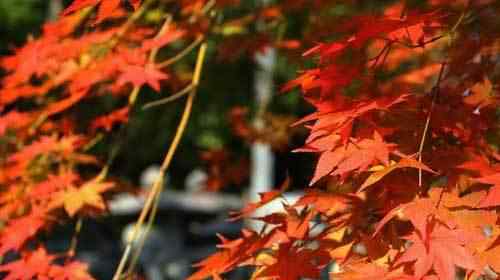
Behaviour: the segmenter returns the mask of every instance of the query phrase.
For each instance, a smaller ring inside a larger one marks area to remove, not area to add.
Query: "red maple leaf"
[[[416,278],[421,278],[429,272],[432,267],[441,280],[454,280],[456,276],[456,266],[473,270],[478,269],[477,263],[473,256],[469,253],[465,247],[466,241],[463,237],[460,231],[452,230],[438,222],[433,222],[428,224],[426,229],[429,233],[426,239],[415,232],[406,238],[413,243],[402,255],[395,264],[396,266],[402,263],[413,262],[414,271]]]
[[[266,224],[279,225],[276,229],[281,231],[291,238],[301,240],[307,239],[309,231],[309,224],[311,220],[315,215],[315,211],[307,211],[300,214],[294,207],[285,206],[285,213],[274,213],[257,219],[262,221],[266,223]]]
[[[4,135],[7,130],[10,129],[16,129],[21,128],[26,126],[31,122],[33,121],[33,115],[29,113],[21,113],[16,111],[12,111],[0,117],[0,136]]]
[[[256,202],[251,202],[247,204],[244,208],[237,212],[230,212],[231,218],[228,220],[233,221],[246,217],[248,217],[259,208],[279,197],[283,193],[280,191],[268,191],[270,192],[260,193],[259,192],[260,200]]]
[[[280,245],[276,253],[274,263],[265,267],[254,275],[255,279],[269,279],[292,280],[297,280],[305,278],[317,279],[320,275],[321,270],[330,260],[326,252],[318,250],[314,250],[297,247],[292,246],[292,243],[285,243]]]
[[[2,230],[0,236],[0,256],[11,250],[18,250],[42,228],[46,223],[46,217],[45,213],[41,210],[32,210],[30,214],[24,216],[19,218],[13,219],[7,223],[7,224]]]
[[[427,234],[427,231],[426,231],[429,219],[434,217],[437,213],[437,210],[435,206],[435,202],[429,198],[420,198],[412,201],[408,203],[402,204],[392,210],[377,224],[376,229],[374,235],[378,233],[385,224],[395,217],[398,216],[409,220],[420,234],[423,235]]]
[[[334,214],[338,212],[344,211],[350,208],[351,204],[359,200],[358,198],[334,193],[323,192],[315,190],[307,190],[305,194],[295,203],[294,207],[307,206],[313,206],[315,210],[321,213],[326,214]]]
[[[67,15],[69,14],[90,6],[94,6],[100,4],[97,17],[96,22],[100,22],[105,19],[112,15],[119,7],[121,3],[121,0],[74,0],[72,4],[63,11],[63,15]],[[136,9],[139,7],[141,0],[129,0],[130,4]]]
[[[41,247],[34,251],[35,252],[30,252],[24,255],[20,260],[2,265],[0,267],[0,271],[9,273],[4,280],[34,279],[41,279],[38,277],[47,277],[50,269],[51,263],[55,258],[54,256],[48,255],[46,250]]]
[[[277,198],[288,188],[290,183],[290,179],[288,177],[280,186],[279,191],[277,190],[267,192],[263,193],[259,193],[260,200],[256,202],[251,202],[247,204],[244,208],[237,212],[230,212],[231,218],[228,220],[233,221],[246,217],[248,217],[259,208],[263,206]]]
[[[375,263],[370,262],[366,262],[366,260],[354,260],[342,265],[342,272],[337,272],[332,274],[334,279],[345,280],[370,280],[374,279],[385,280],[419,280],[419,278],[410,275],[406,275],[401,269],[391,270],[384,266],[379,265]],[[430,280],[432,279],[422,278],[426,280]]]
[[[38,155],[41,154],[54,151],[57,147],[58,140],[55,137],[42,136],[39,140],[34,142],[29,145],[24,147],[23,149],[16,153],[12,155],[8,158],[8,162],[26,162],[32,159]]]
[[[71,185],[76,182],[79,178],[78,174],[70,172],[66,172],[61,174],[55,175],[49,174],[47,180],[44,181],[38,184],[31,190],[30,195],[33,200],[44,200],[50,198],[58,191]]]
[[[8,263],[0,266],[0,271],[9,273],[4,279],[7,280],[42,279],[65,280],[93,280],[94,278],[88,274],[86,265],[76,261],[69,262],[64,265],[59,265],[54,263],[56,257],[47,253],[46,248],[40,247],[34,251],[23,254],[20,260]]]
[[[372,139],[367,138],[359,140],[353,139],[351,142],[344,146],[339,146],[331,150],[324,151],[319,158],[314,176],[310,183],[310,186],[326,175],[344,175],[355,170],[359,172],[365,171],[371,165],[377,163],[381,163],[387,166],[389,163],[389,153],[396,148],[394,144],[384,142],[381,136],[375,131]]]
[[[142,50],[144,51],[148,51],[152,49],[159,48],[160,48],[177,40],[187,33],[186,32],[185,30],[173,29],[174,30],[170,30],[164,34],[162,36],[151,39],[145,40],[142,44]]]
[[[103,128],[104,130],[108,132],[112,130],[113,126],[117,123],[125,123],[128,121],[129,111],[129,107],[125,107],[114,111],[107,115],[99,117],[93,120],[90,127],[94,131],[99,128]]]
[[[158,70],[150,65],[143,66],[135,65],[127,65],[122,69],[122,73],[119,77],[117,83],[120,86],[130,82],[135,87],[140,87],[145,84],[147,84],[157,91],[160,91],[160,85],[159,81],[167,79],[168,75]]]
[[[189,280],[202,280],[211,276],[216,279],[219,275],[229,271],[251,258],[254,254],[263,249],[267,248],[273,244],[285,238],[281,231],[273,230],[266,235],[262,237],[254,231],[246,230],[242,230],[242,237],[231,241],[219,235],[222,242],[222,244],[218,246],[221,249],[193,266],[201,268],[187,279]]]
[[[72,261],[63,265],[64,266],[58,265],[52,265],[49,273],[51,278],[52,276],[54,280],[95,280],[88,272],[88,265],[84,263],[77,261]]]

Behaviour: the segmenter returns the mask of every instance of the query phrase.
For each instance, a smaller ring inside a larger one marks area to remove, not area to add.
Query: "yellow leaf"
[[[493,103],[493,98],[493,90],[492,92],[493,87],[489,79],[486,77],[483,82],[477,83],[470,89],[471,93],[470,95],[465,97],[463,101],[467,104],[475,106],[483,107]]]
[[[346,232],[347,228],[348,227],[342,227],[342,228],[333,232],[327,234],[326,239],[331,240],[338,241],[336,242],[341,242]]]
[[[100,182],[93,180],[88,182],[79,188],[71,187],[71,189],[60,193],[52,204],[48,207],[52,209],[57,208],[63,206],[68,215],[72,217],[73,216],[84,207],[89,206],[97,209],[104,210],[105,208],[105,204],[102,198],[101,193],[105,192],[114,186],[114,183],[108,182]]]
[[[405,157],[400,160],[397,164],[393,164],[379,171],[374,172],[368,177],[360,188],[358,192],[362,192],[368,187],[378,182],[384,177],[391,172],[396,169],[410,167],[427,171],[431,173],[436,174],[437,173],[422,163],[414,159],[409,157]]]
[[[346,258],[349,253],[350,253],[354,243],[354,240],[353,242],[343,245],[331,250],[328,250],[328,252],[331,258],[337,260],[342,260]]]

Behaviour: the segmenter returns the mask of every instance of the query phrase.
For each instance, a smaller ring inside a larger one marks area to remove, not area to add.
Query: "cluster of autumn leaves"
[[[169,78],[167,72],[155,64],[155,55],[159,49],[184,36],[186,32],[169,23],[159,30],[152,26],[134,26],[135,22],[146,12],[147,3],[139,7],[140,1],[76,1],[64,11],[59,20],[44,25],[39,38],[31,39],[23,46],[15,50],[13,55],[1,59],[1,66],[5,71],[0,92],[0,150],[0,219],[2,223],[0,237],[0,256],[18,253],[17,260],[0,265],[0,271],[5,272],[6,279],[70,279],[81,280],[94,279],[87,270],[87,265],[74,259],[76,242],[65,252],[48,252],[43,243],[37,241],[37,237],[47,233],[61,221],[104,213],[106,209],[104,194],[118,186],[108,175],[108,166],[87,151],[102,138],[102,132],[109,132],[119,124],[127,122],[130,109],[138,92],[146,84],[156,91],[160,91],[160,82]],[[89,122],[81,123],[73,109],[84,100],[110,95],[125,102],[119,102],[118,108],[106,115],[99,116]]]
[[[255,267],[252,279],[287,279],[317,278],[329,267],[332,279],[434,279],[451,280],[457,277],[495,279],[500,271],[499,246],[500,229],[496,207],[500,206],[499,120],[495,86],[498,79],[498,54],[500,50],[499,4],[494,1],[461,1],[431,0],[418,9],[400,2],[378,14],[357,15],[335,24],[335,39],[312,47],[304,56],[316,59],[316,67],[305,71],[283,87],[284,92],[299,87],[305,100],[316,110],[298,122],[310,131],[305,145],[297,151],[318,154],[317,166],[305,194],[294,203],[284,202],[283,211],[260,217],[252,216],[255,210],[280,197],[287,187],[260,195],[262,199],[231,215],[231,219],[252,218],[266,223],[261,231],[244,230],[240,238],[229,240],[222,236],[218,251],[196,265],[198,269],[189,279],[217,278],[241,265]],[[255,20],[271,21],[309,5],[316,10],[338,4],[333,1],[305,1],[289,0],[242,19],[211,30],[207,10],[238,4],[238,1],[181,1],[164,5],[180,5],[180,15],[167,16],[151,24],[138,24],[139,20],[157,1],[75,0],[59,20],[45,25],[39,38],[30,40],[13,54],[1,60],[1,66],[6,72],[0,91],[0,219],[0,256],[17,251],[18,259],[0,266],[8,279],[91,279],[85,264],[74,260],[74,247],[65,254],[49,253],[36,237],[48,231],[60,219],[101,213],[106,209],[104,193],[118,186],[107,175],[109,166],[87,152],[103,132],[110,132],[127,121],[141,87],[147,86],[158,92],[166,81],[185,86],[189,81],[169,80],[175,74],[167,72],[171,59],[158,60],[158,51],[179,40],[199,42],[210,32],[227,32]],[[110,95],[123,102],[115,110],[84,124],[78,123],[77,113],[71,110],[86,100]],[[259,35],[246,41],[236,40],[242,49],[257,51],[274,42]],[[297,46],[296,42],[279,39],[273,46],[286,49]],[[319,22],[314,27],[326,32]]]
[[[346,35],[329,43],[321,43],[304,54],[318,59],[316,68],[306,70],[296,79],[285,85],[284,92],[299,86],[303,96],[317,110],[296,123],[306,125],[310,132],[304,146],[296,151],[318,153],[318,162],[308,190],[295,204],[282,199],[284,211],[261,217],[254,216],[255,210],[280,197],[283,190],[261,194],[260,201],[251,203],[240,212],[234,214],[233,219],[252,218],[266,223],[260,232],[245,230],[240,238],[231,241],[222,237],[218,252],[197,264],[199,269],[190,279],[215,278],[239,266],[256,267],[251,279],[318,279],[322,271],[329,271],[331,279],[406,279],[496,279],[500,272],[499,251],[500,230],[496,208],[500,203],[500,171],[498,147],[498,124],[498,98],[491,79],[496,79],[499,71],[489,64],[498,62],[498,31],[484,26],[498,21],[500,7],[492,1],[474,2],[432,1],[435,5],[461,6],[460,12],[454,13],[436,8],[426,12],[419,12],[396,5],[380,16],[367,15],[350,18],[350,22],[339,25],[338,32]],[[402,69],[404,64],[414,65],[408,69]]]

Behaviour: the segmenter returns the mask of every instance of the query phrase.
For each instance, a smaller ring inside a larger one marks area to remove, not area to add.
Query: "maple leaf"
[[[40,246],[37,250],[24,255],[21,260],[5,264],[0,266],[0,271],[5,272],[9,272],[5,279],[6,280],[37,279],[41,279],[38,277],[47,277],[50,270],[51,263],[56,257],[49,255],[45,249]]]
[[[381,136],[375,130],[373,139],[363,139],[354,143],[351,150],[347,149],[348,151],[343,161],[338,165],[336,170],[331,174],[336,175],[340,175],[358,169],[359,171],[363,171],[367,169],[369,165],[375,162],[379,162],[385,165],[389,165],[389,152],[395,148],[395,144],[384,142]]]
[[[49,198],[56,192],[75,183],[79,178],[79,176],[72,172],[66,172],[61,174],[55,175],[49,174],[48,179],[38,184],[31,190],[30,195],[33,200],[43,200]]]
[[[267,224],[280,225],[277,229],[278,229],[285,233],[289,237],[294,239],[303,240],[307,238],[309,231],[309,223],[316,213],[313,211],[308,211],[304,213],[299,213],[294,207],[285,206],[285,213],[274,213],[257,219],[266,222]]]
[[[167,79],[168,75],[156,69],[152,66],[147,66],[145,67],[137,65],[127,65],[122,69],[122,73],[119,77],[117,83],[120,86],[130,82],[135,87],[140,87],[145,84],[147,84],[157,91],[160,91],[160,85],[159,81]]]
[[[54,280],[94,280],[94,278],[90,275],[88,271],[89,269],[87,264],[77,261],[72,261],[63,265],[65,266],[56,265],[52,265],[49,274]]]
[[[387,280],[417,280],[418,278],[409,275],[405,275],[402,269],[389,270],[388,266],[384,266],[371,262],[367,262],[364,260],[355,260],[341,266],[343,271],[331,273],[334,279],[345,280],[370,280],[374,279]]]
[[[263,193],[259,193],[260,199],[258,202],[251,202],[247,204],[244,208],[237,212],[231,212],[230,214],[231,216],[229,220],[233,221],[246,217],[248,217],[259,208],[279,197],[283,193],[280,191],[270,191]]]
[[[426,22],[433,22],[438,20],[443,17],[443,14],[438,12],[432,12],[424,14],[413,13],[409,14],[404,18],[400,18],[396,19],[389,16],[385,17],[365,16],[360,16],[352,18],[350,22],[342,27],[344,29],[348,29],[355,26],[358,31],[349,38],[335,42],[324,44],[326,43],[321,43],[304,53],[305,56],[319,53],[323,61],[337,56],[349,47],[355,49],[361,48],[368,40],[386,35],[393,40],[398,40],[402,33],[406,36],[408,28],[416,26],[412,32],[419,32],[424,27]],[[421,36],[424,35],[422,31]]]
[[[95,130],[99,128],[103,128],[104,130],[108,132],[112,130],[113,126],[117,123],[125,123],[128,121],[129,111],[129,107],[125,107],[114,111],[107,115],[99,117],[93,120],[90,126],[92,130]]]
[[[483,156],[473,154],[470,160],[464,162],[455,168],[468,170],[478,174],[479,175],[483,177],[486,176],[491,175],[497,172],[500,172],[500,168],[498,167],[493,166],[487,158]]]
[[[48,208],[53,209],[63,206],[69,216],[73,216],[79,211],[83,208],[89,206],[100,210],[104,210],[106,206],[100,194],[114,187],[114,183],[110,182],[100,182],[95,179],[86,183],[79,188],[71,187],[64,191],[58,193],[54,199],[50,204]]]
[[[247,204],[244,208],[237,212],[230,212],[230,221],[234,221],[246,217],[248,217],[259,208],[263,206],[277,198],[288,188],[290,183],[290,179],[288,177],[280,186],[279,191],[277,190],[261,193],[259,193],[260,200],[256,202],[251,202]]]
[[[193,266],[201,268],[186,279],[188,280],[202,280],[211,276],[217,279],[219,275],[229,271],[235,267],[251,258],[255,254],[261,250],[269,247],[273,244],[287,238],[280,231],[274,230],[262,237],[254,231],[246,230],[242,230],[242,237],[231,241],[219,235],[219,237],[223,243],[217,246],[221,249]]]
[[[143,0],[129,0],[129,1],[135,10],[137,10],[139,7],[142,1]]]
[[[328,264],[329,259],[326,252],[317,250],[303,249],[294,247],[291,243],[280,244],[275,256],[275,261],[272,265],[265,266],[262,270],[258,270],[256,274],[252,277],[255,279],[269,279],[292,280],[298,280],[304,278],[318,278],[322,268]]]
[[[489,190],[488,194],[484,197],[478,206],[483,208],[488,207],[496,206],[500,205],[500,173],[495,173],[495,174],[475,179],[475,181],[484,184],[493,185],[493,187]]]
[[[32,143],[13,155],[9,156],[8,162],[27,162],[31,160],[38,155],[46,153],[51,152],[57,149],[58,145],[58,141],[55,137],[41,136],[39,140]]]
[[[72,2],[70,6],[69,6],[63,11],[63,15],[66,15],[82,9],[86,7],[96,5],[103,0],[76,0]]]
[[[35,251],[26,253],[23,254],[20,260],[8,263],[0,266],[0,271],[8,273],[5,280],[46,279],[61,280],[91,280],[95,279],[87,273],[87,265],[74,261],[67,263],[63,266],[62,265],[54,264],[56,257],[47,253],[46,249],[42,247],[38,247]]]
[[[323,192],[316,190],[307,190],[305,194],[294,204],[294,207],[307,206],[313,206],[318,212],[323,213],[328,215],[337,213],[345,211],[350,208],[351,204],[357,200],[357,198],[339,194],[333,193]]]
[[[384,177],[393,171],[400,168],[414,168],[424,170],[431,173],[436,174],[438,173],[428,167],[424,164],[414,159],[409,157],[405,157],[398,162],[390,165],[386,167],[381,165],[382,170],[376,171],[369,176],[362,185],[358,191],[359,192],[366,190],[370,186],[378,182]]]
[[[10,111],[10,112],[0,117],[0,136],[4,135],[8,129],[18,129],[26,126],[33,121],[33,117],[32,114],[28,113],[23,113],[16,111]]]
[[[354,241],[343,245],[329,246],[324,244],[321,244],[321,248],[323,248],[323,250],[327,251],[331,259],[337,261],[335,262],[341,263],[345,260],[352,251],[353,245],[354,245]]]
[[[51,104],[46,108],[45,112],[47,116],[51,116],[58,113],[62,112],[71,107],[77,103],[87,95],[87,91],[85,90],[81,90],[74,93],[73,93],[68,97],[58,101]]]
[[[76,12],[90,6],[94,6],[100,4],[96,21],[98,23],[104,20],[112,15],[120,6],[122,0],[74,0],[71,5],[64,10],[62,14],[65,15]],[[141,0],[128,0],[135,10],[139,7]]]
[[[7,252],[11,250],[18,250],[30,239],[37,234],[40,229],[46,224],[46,214],[42,210],[34,209],[28,214],[24,216],[10,220],[7,224],[2,230],[0,236],[0,255],[3,255]]]
[[[119,7],[121,3],[121,0],[101,0],[101,2],[97,16],[96,20],[96,24],[104,20],[116,11]]]
[[[384,225],[392,219],[397,216],[409,220],[421,235],[427,234],[427,226],[429,219],[437,215],[437,209],[434,200],[427,198],[421,198],[412,201],[408,203],[402,204],[389,212],[377,225],[374,234],[375,235],[379,232]]]
[[[461,232],[450,229],[438,222],[435,223],[429,223],[427,229],[429,233],[425,239],[422,239],[421,235],[414,233],[406,238],[413,243],[402,255],[396,262],[395,265],[410,262],[414,262],[414,273],[417,278],[421,278],[429,272],[432,267],[441,280],[455,280],[456,266],[473,270],[478,269],[476,260],[465,248],[466,241],[461,236]]]
[[[318,161],[315,173],[310,183],[310,186],[326,175],[344,175],[352,171],[357,170],[358,172],[365,171],[371,164],[379,162],[389,166],[389,153],[395,148],[394,144],[384,142],[380,134],[375,131],[372,139],[366,138],[357,141],[353,140],[345,146],[340,146],[331,151],[326,151],[322,153]]]
[[[161,36],[156,38],[145,40],[142,44],[142,50],[144,51],[148,51],[152,49],[164,47],[166,45],[177,40],[186,34],[186,30],[173,29],[175,30],[170,30]]]
[[[486,106],[491,105],[495,103],[495,96],[492,83],[486,76],[483,81],[474,85],[474,86],[470,88],[469,93],[471,93],[464,97],[463,102],[469,105],[476,106],[476,111]]]
[[[500,246],[496,245],[498,246],[494,246],[476,254],[477,258],[478,258],[480,263],[480,267],[484,267],[489,266],[497,273],[499,273],[500,271],[500,258],[498,257],[500,253]],[[477,271],[480,272],[482,271]]]
[[[39,139],[24,147],[19,151],[9,156],[7,161],[10,165],[9,169],[6,170],[7,177],[11,179],[19,177],[33,159],[42,154],[57,153],[62,156],[68,156],[73,154],[73,152],[82,138],[74,135],[73,136],[69,136],[58,139],[56,137],[42,136]]]

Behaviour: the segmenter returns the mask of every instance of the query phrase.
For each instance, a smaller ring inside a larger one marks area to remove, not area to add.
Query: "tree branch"
[[[163,177],[170,164],[179,144],[188,122],[192,110],[193,102],[197,92],[195,86],[188,96],[185,107],[174,138],[166,154],[160,169],[159,175],[158,176],[153,184],[145,202],[145,204],[135,225],[130,239],[123,254],[118,267],[112,280],[120,280],[122,276],[122,273],[129,258],[132,250],[132,246],[134,242],[138,237],[139,231],[148,215],[155,212],[151,210],[154,208],[154,202],[160,194],[163,188]],[[197,85],[200,79],[202,66],[205,57],[207,45],[205,43],[200,46],[195,71],[193,78],[193,83]],[[144,235],[147,236],[148,228]],[[141,248],[136,248],[140,252]],[[128,269],[133,271],[133,267]]]

